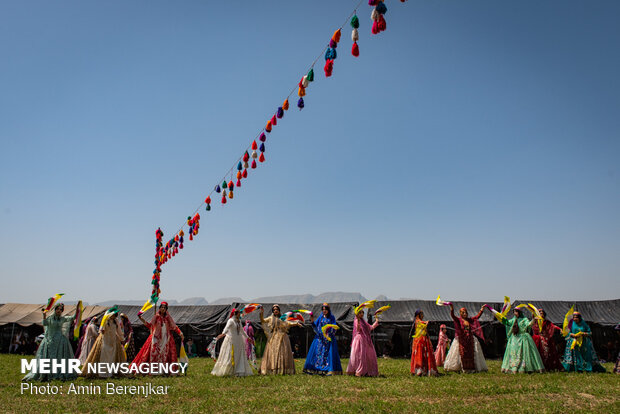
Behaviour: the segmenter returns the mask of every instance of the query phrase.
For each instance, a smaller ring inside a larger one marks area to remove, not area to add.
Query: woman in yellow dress
[[[260,310],[260,318],[263,329],[268,339],[263,356],[259,372],[264,375],[273,374],[285,375],[288,374],[295,374],[295,365],[288,332],[289,328],[293,326],[301,326],[300,321],[292,322],[286,321],[281,319],[281,313],[279,305],[275,304],[272,307],[272,315],[264,319],[264,311],[262,307]]]

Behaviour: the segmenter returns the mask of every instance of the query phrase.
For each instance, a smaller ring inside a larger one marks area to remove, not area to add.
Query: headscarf
[[[418,318],[421,313],[422,315],[423,311],[420,309],[416,309],[414,316],[416,318]]]

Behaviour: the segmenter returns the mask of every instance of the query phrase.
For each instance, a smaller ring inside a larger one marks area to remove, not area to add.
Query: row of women
[[[521,308],[515,308],[513,319],[502,318],[508,340],[501,370],[506,373],[526,373],[560,370],[584,372],[604,372],[592,345],[590,328],[578,312],[574,313],[568,328],[566,351],[562,363],[556,350],[554,335],[559,329],[545,318],[544,310],[540,310],[543,320],[541,325],[525,317]],[[112,312],[97,329],[97,319],[93,318],[87,325],[76,354],[83,364],[102,362],[163,363],[177,362],[174,332],[183,340],[183,335],[168,312],[168,303],[162,302],[159,310],[149,322],[139,318],[150,331],[149,337],[137,355],[133,356],[133,333],[128,319],[121,314],[122,323],[117,317],[118,312]],[[457,318],[450,304],[456,335],[451,347],[443,324],[441,328],[437,348],[434,352],[427,331],[428,321],[424,321],[424,313],[420,310],[415,312],[411,365],[411,374],[432,376],[438,374],[437,366],[443,366],[445,371],[468,373],[486,371],[487,367],[480,343],[484,338],[479,320],[484,308],[471,318],[465,308],[461,308]],[[247,376],[253,373],[249,362],[253,343],[250,325],[242,326],[239,309],[233,309],[224,330],[218,339],[224,338],[217,361],[212,371],[216,376]],[[260,310],[261,325],[268,339],[258,372],[262,374],[295,374],[295,366],[288,333],[290,327],[302,325],[299,321],[284,321],[278,304],[272,306],[272,315],[265,319],[263,309]],[[336,325],[336,320],[326,302],[319,318],[310,317],[315,335],[302,371],[308,374],[336,375],[343,374],[334,329],[323,329],[328,325]],[[350,359],[346,371],[351,376],[378,376],[377,357],[370,333],[378,326],[378,320],[371,325],[365,320],[363,308],[356,308]],[[43,316],[45,334],[35,357],[59,360],[73,358],[74,354],[66,334],[74,316],[62,316],[65,307],[59,303],[50,317]],[[29,373],[23,380],[72,379],[72,374],[54,374]]]
[[[514,318],[500,318],[506,329],[507,343],[501,369],[505,373],[529,373],[553,371],[605,372],[604,367],[600,364],[591,340],[591,330],[579,312],[574,312],[568,326],[564,359],[560,360],[554,335],[562,330],[547,319],[544,309],[538,309],[541,319],[526,319],[522,308],[514,308]],[[426,333],[427,321],[423,320],[423,311],[417,310],[415,316],[415,333],[412,349],[411,372],[417,375],[437,375],[437,366],[443,366],[446,372],[464,372],[468,373],[487,371],[487,367],[479,341],[485,341],[479,320],[484,311],[484,306],[474,317],[469,317],[467,310],[461,307],[458,318],[454,314],[453,305],[450,305],[451,315],[454,322],[455,338],[451,345],[446,333],[446,326],[441,324],[437,348],[433,354],[431,343]]]
[[[120,314],[114,307],[103,316],[99,328],[97,324],[100,318],[93,317],[85,325],[85,333],[81,336],[75,355],[67,335],[75,316],[70,315],[62,316],[65,306],[61,303],[55,305],[53,315],[47,316],[43,310],[44,337],[36,353],[36,359],[65,360],[78,357],[82,366],[99,363],[121,363],[130,361],[134,364],[157,362],[166,363],[177,362],[177,353],[173,333],[179,335],[183,341],[183,335],[168,312],[168,306],[167,302],[162,302],[158,311],[148,323],[139,315],[140,319],[150,331],[149,336],[139,352],[135,354],[133,331],[129,320],[125,314]],[[66,373],[46,374],[34,371],[24,377],[24,381],[40,380],[47,381],[54,379],[68,380],[76,378],[76,374]],[[101,377],[110,377],[111,373],[97,373]],[[84,369],[82,375],[93,376]]]

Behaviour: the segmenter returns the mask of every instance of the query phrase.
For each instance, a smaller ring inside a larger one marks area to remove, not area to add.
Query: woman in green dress
[[[536,319],[529,320],[525,318],[521,309],[515,307],[514,312],[515,316],[511,319],[503,318],[502,322],[505,326],[508,339],[501,369],[503,373],[521,373],[544,372],[544,366],[538,350],[532,338],[528,331]]]
[[[75,316],[68,315],[61,316],[64,309],[64,304],[60,303],[54,307],[54,312],[51,316],[47,317],[45,312],[42,308],[43,317],[44,337],[36,353],[35,359],[68,360],[74,358],[74,353],[67,335]],[[69,373],[44,374],[33,371],[26,375],[22,381],[35,381],[33,380],[48,381],[57,379],[62,380],[69,380],[77,378],[77,374]]]
[[[569,372],[573,371],[580,372],[606,372],[605,368],[601,365],[599,361],[591,340],[592,334],[590,327],[583,319],[579,312],[573,312],[573,318],[568,325],[568,333],[566,336],[566,345],[563,365],[565,370]]]

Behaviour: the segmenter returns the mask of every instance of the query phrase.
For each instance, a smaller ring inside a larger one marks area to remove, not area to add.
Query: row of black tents
[[[424,310],[424,319],[429,320],[428,335],[435,345],[440,325],[445,324],[448,328],[448,336],[453,337],[452,321],[448,307],[436,305],[434,301],[418,300],[404,300],[402,301],[377,302],[376,308],[389,304],[392,308],[381,314],[379,327],[372,333],[378,355],[394,357],[406,357],[410,355],[412,323],[416,309]],[[579,310],[592,329],[594,343],[600,358],[605,359],[618,354],[619,338],[614,328],[620,321],[620,299],[611,300],[570,302],[566,301],[516,301],[513,306],[520,303],[532,303],[536,306],[544,308],[549,320],[561,326],[566,313],[573,304]],[[198,355],[206,356],[206,348],[210,341],[223,330],[233,308],[242,309],[245,303],[233,303],[228,305],[170,306],[169,312],[186,337],[194,340]],[[20,330],[28,337],[33,338],[43,332],[41,324],[40,305],[6,304],[0,306],[0,352],[8,352],[11,341]],[[330,303],[331,310],[340,328],[336,334],[341,356],[349,356],[354,316],[354,308],[359,302]],[[480,320],[485,338],[483,350],[487,358],[500,358],[503,354],[506,338],[505,328],[486,310]],[[291,344],[300,356],[305,356],[315,334],[308,320],[303,327],[295,327],[290,330]],[[141,346],[148,336],[148,331],[137,317],[140,306],[118,305],[120,311],[128,316],[133,327],[137,347]],[[502,303],[493,302],[454,302],[455,312],[462,307],[467,308],[470,315],[475,315],[485,303],[497,309],[501,309]],[[255,311],[244,318],[250,321],[256,333],[258,348],[266,341],[259,321],[259,312]],[[298,309],[309,309],[317,316],[321,311],[321,304],[297,304],[279,303],[282,312]],[[85,310],[85,317],[102,314],[107,308],[89,305]],[[270,314],[272,303],[263,303],[266,317]],[[67,306],[64,314],[73,314],[75,306]],[[153,310],[149,310],[144,316],[147,321],[154,315]],[[563,340],[558,337],[561,347]]]

